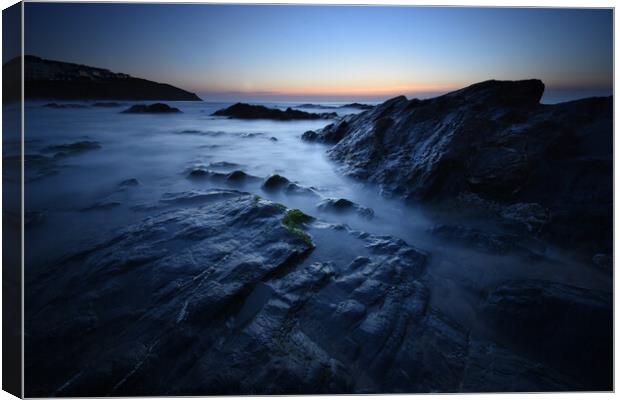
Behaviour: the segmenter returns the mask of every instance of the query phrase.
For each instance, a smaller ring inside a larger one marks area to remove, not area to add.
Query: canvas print
[[[4,45],[4,114],[24,117],[4,122],[3,186],[17,194],[23,188],[24,213],[5,202],[4,232],[24,228],[23,290],[24,394],[31,397],[145,396],[613,391],[613,9],[222,4],[42,3],[23,3],[24,47]]]

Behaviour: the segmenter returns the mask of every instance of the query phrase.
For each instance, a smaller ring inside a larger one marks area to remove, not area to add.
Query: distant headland
[[[115,73],[108,70],[84,65],[44,59],[27,54],[24,58],[24,87],[26,99],[88,100],[165,100],[200,101],[201,99],[195,94],[168,84],[155,82],[135,77],[122,73]],[[3,79],[6,85],[2,95],[4,101],[15,101],[20,99],[20,85],[21,57],[16,57],[4,64],[3,69]]]

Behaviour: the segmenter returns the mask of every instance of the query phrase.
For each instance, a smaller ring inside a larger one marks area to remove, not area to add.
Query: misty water
[[[432,293],[432,305],[466,326],[484,329],[473,322],[481,291],[495,283],[515,278],[536,278],[611,291],[609,275],[553,247],[546,247],[547,260],[534,260],[516,255],[491,255],[478,250],[440,241],[428,233],[428,229],[440,223],[490,224],[473,215],[407,204],[381,195],[380,188],[353,181],[340,175],[337,164],[327,158],[325,145],[303,142],[300,137],[305,131],[318,129],[332,122],[328,120],[298,121],[237,120],[211,116],[212,112],[230,105],[223,103],[187,102],[166,102],[182,110],[180,114],[122,114],[133,103],[125,102],[117,107],[92,107],[92,103],[80,103],[84,108],[47,108],[44,102],[31,101],[25,104],[25,155],[48,154],[45,147],[84,141],[97,141],[102,147],[59,158],[54,167],[55,173],[34,176],[29,166],[26,170],[26,213],[37,212],[44,216],[42,222],[26,229],[26,268],[33,270],[57,262],[64,256],[109,237],[110,233],[162,211],[148,206],[158,203],[166,194],[214,188],[233,189],[250,192],[293,208],[298,208],[321,221],[346,224],[353,229],[376,234],[388,234],[401,238],[430,256],[427,275]],[[315,206],[322,198],[269,193],[261,189],[261,180],[272,174],[279,174],[304,187],[311,187],[323,198],[345,198],[374,210],[374,218],[368,219],[352,214],[338,215],[321,211]],[[310,228],[310,233],[317,247],[306,262],[337,258],[340,254],[361,252],[343,236],[324,229]],[[205,179],[190,179],[187,172],[197,167],[223,172],[239,170],[262,179],[245,185],[237,185]],[[315,112],[336,111],[342,115],[360,110],[339,108],[334,110],[304,109]],[[140,185],[122,188],[118,184],[129,179],[137,179]],[[287,107],[295,104],[264,104],[273,107]]]

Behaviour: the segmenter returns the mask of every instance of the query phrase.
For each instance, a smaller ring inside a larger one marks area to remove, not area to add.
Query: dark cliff
[[[168,84],[159,83],[120,73],[114,73],[109,70],[76,64],[49,60],[27,55],[24,60],[24,79],[25,99],[94,100],[166,100],[201,101],[197,95]],[[15,101],[20,99],[20,81],[11,79],[10,86],[3,94],[3,101]],[[3,67],[3,76],[8,78],[21,68],[21,57],[17,57],[6,63]]]

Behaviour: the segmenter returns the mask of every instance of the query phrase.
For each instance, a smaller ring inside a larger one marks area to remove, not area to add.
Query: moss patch
[[[309,235],[302,229],[301,230],[301,225],[305,223],[310,222],[315,218],[307,215],[298,209],[294,209],[288,211],[285,215],[282,220],[282,224],[286,227],[293,233],[300,237],[305,242],[311,246],[315,246],[314,245]]]

